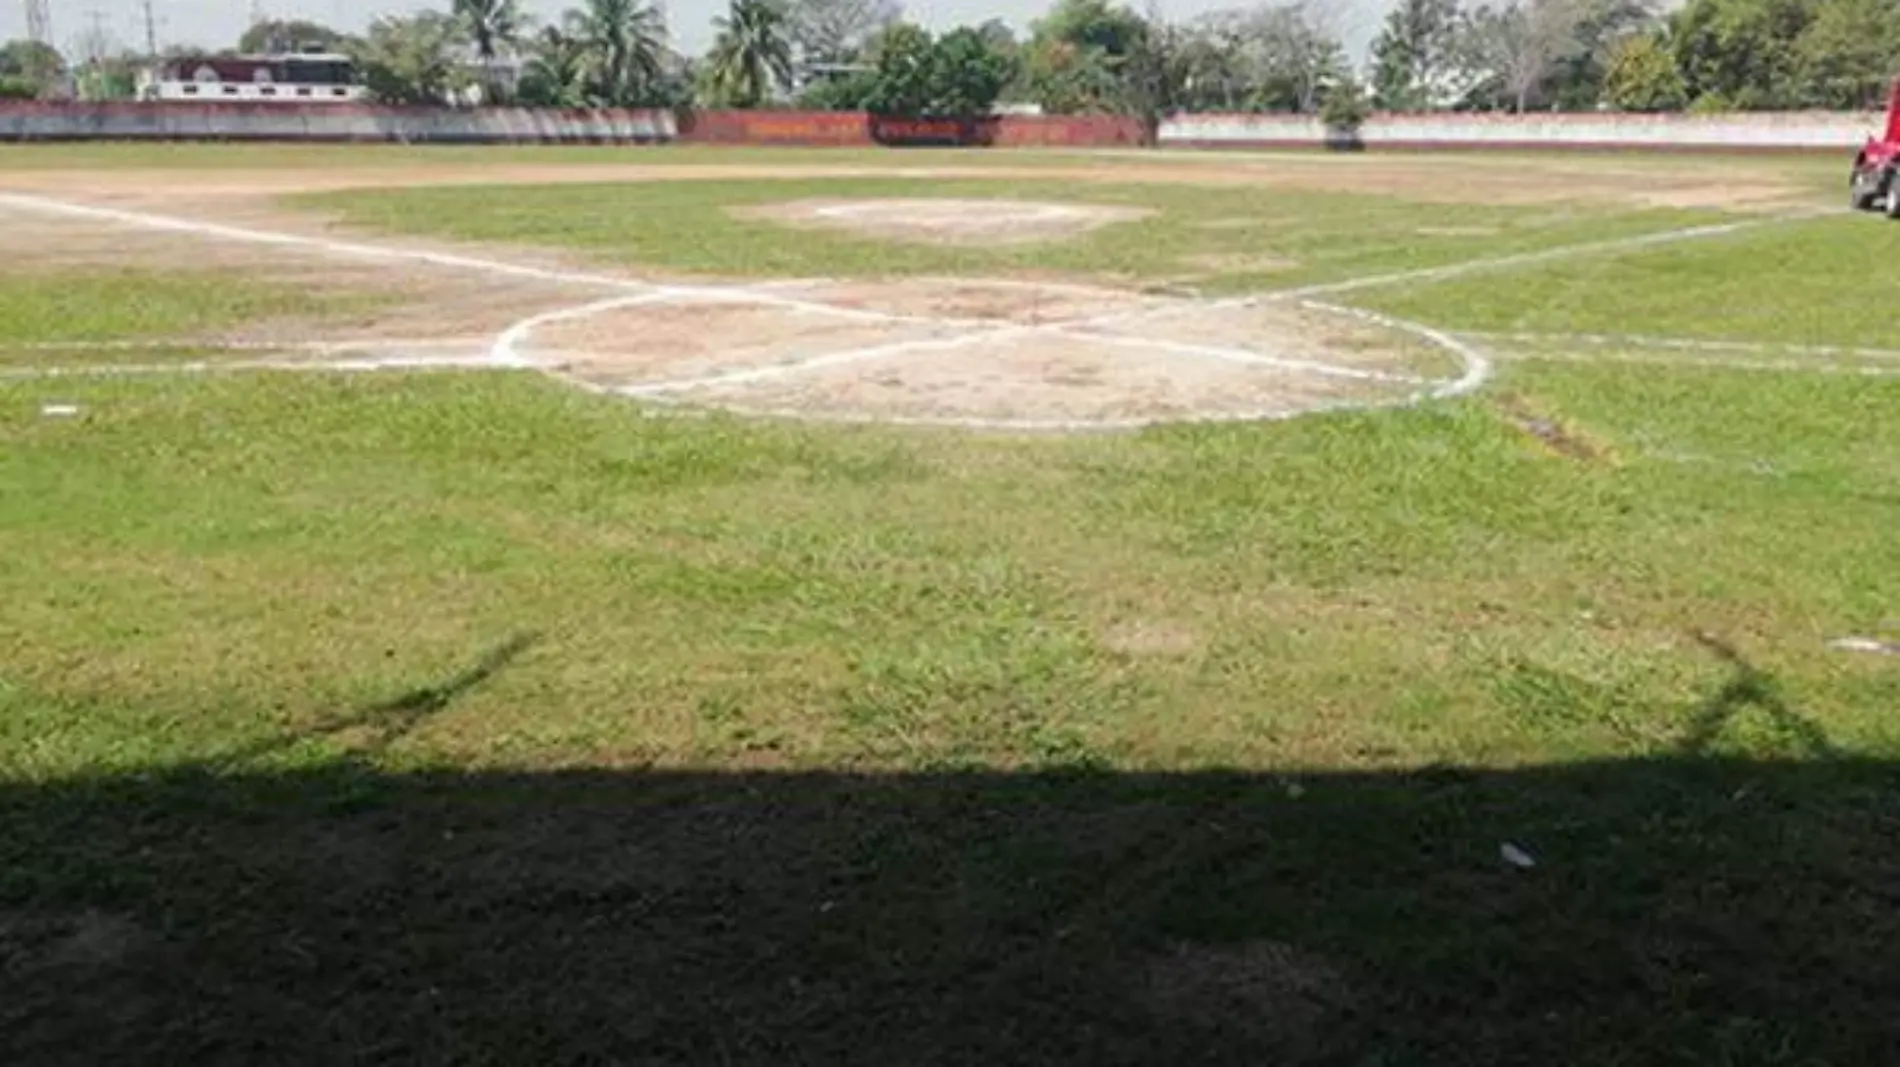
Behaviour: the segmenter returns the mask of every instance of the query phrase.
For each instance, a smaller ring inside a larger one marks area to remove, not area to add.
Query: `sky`
[[[303,18],[331,25],[347,32],[360,32],[375,16],[449,6],[446,0],[218,0],[149,0],[154,13],[159,45],[188,44],[215,48],[232,46],[249,21],[253,5],[269,18]],[[117,43],[142,49],[145,37],[143,9],[147,0],[49,0],[54,43],[68,52],[76,38],[96,20]],[[906,0],[906,16],[934,30],[1000,17],[1021,33],[1053,0]],[[664,0],[676,47],[695,55],[711,43],[711,17],[725,9],[725,0]],[[1336,11],[1340,33],[1357,59],[1377,30],[1377,21],[1389,0],[1319,0]],[[1213,9],[1250,6],[1245,0],[1154,0],[1164,16],[1181,19]],[[0,41],[25,35],[24,0],[0,0]],[[577,0],[522,0],[522,6],[540,20],[550,20]],[[1130,5],[1145,11],[1149,0],[1138,0]]]

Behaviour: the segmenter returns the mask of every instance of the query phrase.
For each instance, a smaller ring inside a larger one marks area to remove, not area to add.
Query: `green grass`
[[[7,346],[185,339],[210,331],[273,318],[322,315],[373,305],[377,299],[366,295],[311,291],[296,286],[259,281],[234,272],[212,271],[174,273],[138,270],[58,270],[0,275],[0,365],[23,362],[125,361],[125,353],[107,348],[76,347],[55,356],[22,350],[7,351]],[[190,354],[189,347],[181,347],[172,354]]]
[[[1479,396],[1410,410],[1073,439],[660,417],[529,374],[0,381],[0,949],[21,992],[0,1000],[0,1059],[49,1063],[118,1060],[1047,1062],[1790,1064],[1877,1063],[1895,1043],[1900,752],[1894,660],[1828,649],[1842,635],[1900,636],[1900,379],[1514,362]],[[1178,221],[1252,213],[1258,231],[1111,230],[1074,249],[976,255],[754,231],[718,211],[768,189],[734,182],[701,207],[669,185],[506,200],[479,188],[330,201],[359,223],[582,248],[611,260],[776,273],[1032,270],[1157,276],[1178,256],[1258,242],[1322,278],[1649,229],[1676,216],[1484,211],[1497,234],[1467,242],[1397,237],[1421,221],[1378,201],[1136,187],[1069,194],[1141,199]],[[1829,284],[1872,267],[1891,231],[1871,220],[1842,220],[1382,293],[1365,300],[1440,327],[1867,341],[1875,300]],[[196,328],[183,311],[126,324],[116,306],[162,304],[146,278],[75,309],[101,336]],[[44,288],[0,323],[30,341],[55,325]],[[1517,411],[1543,414],[1588,448],[1566,455],[1519,429]],[[1504,841],[1538,857],[1530,871],[1500,861]]]
[[[1371,296],[1368,302],[1384,310],[1452,328],[1546,332],[1601,332],[1672,337],[1819,344],[1893,346],[1892,300],[1880,280],[1890,259],[1893,230],[1871,216],[1859,215],[1769,227],[1716,240],[1577,259],[1510,276],[1509,286],[1489,276]]]
[[[216,757],[441,674],[519,629],[548,635],[534,654],[397,749],[420,761],[723,763],[762,746],[787,767],[1092,764],[1170,769],[1226,764],[1304,768],[1652,755],[1672,746],[1684,713],[1725,671],[1683,636],[1697,626],[1750,637],[1839,744],[1886,753],[1899,739],[1882,705],[1850,686],[1825,638],[1879,628],[1900,589],[1900,550],[1884,495],[1900,473],[1896,383],[1569,368],[1513,374],[1511,387],[1559,408],[1619,458],[1592,466],[1543,455],[1483,404],[1263,428],[1174,430],[1124,440],[1028,443],[626,418],[623,407],[533,379],[420,377],[394,383],[281,376],[159,385],[42,383],[9,386],[16,413],[55,397],[84,405],[82,420],[13,419],[0,463],[9,546],[9,714],[0,717],[7,773],[38,778]],[[1521,663],[1622,694],[1624,720],[1524,719],[1505,678]],[[1182,654],[1117,651],[1134,625],[1182,634]],[[103,709],[70,723],[72,701]]]
[[[1242,291],[1340,279],[1683,227],[1717,219],[1713,212],[1617,211],[1579,205],[1504,209],[1481,205],[1433,205],[1426,215],[1417,203],[1364,195],[1303,192],[1283,188],[1059,183],[1011,180],[830,179],[655,182],[566,186],[556,195],[530,195],[506,186],[429,187],[319,194],[296,198],[296,204],[335,213],[348,225],[375,230],[580,249],[604,260],[723,275],[757,276],[1048,273],[1116,281],[1187,280],[1210,292]],[[1088,202],[1153,209],[1149,218],[1109,226],[1078,239],[1006,248],[909,243],[734,217],[729,209],[809,198],[942,197]],[[1264,270],[1221,257],[1286,261]]]
[[[1202,946],[1284,943],[1343,971],[1344,999],[1320,1012],[1374,1011],[1377,1024],[1189,1029],[1236,1055],[1266,1039],[1383,1050],[1388,1063],[1496,1062],[1520,1049],[1660,1061],[1775,1063],[1782,1044],[1853,1062],[1882,1025],[1831,1026],[1787,1007],[1839,1007],[1843,987],[1800,983],[1805,970],[1877,974],[1894,929],[1857,888],[1890,867],[1891,770],[1800,770],[1900,754],[1889,667],[1827,651],[1829,637],[1891,625],[1900,543],[1892,537],[1900,384],[1596,368],[1515,371],[1507,386],[1558,407],[1615,462],[1568,460],[1542,450],[1481,403],[1123,438],[1027,441],[737,422],[629,419],[625,406],[524,376],[16,383],[0,389],[2,898],[46,916],[17,928],[65,945],[86,903],[129,917],[127,972],[159,963],[143,931],[152,908],[199,930],[190,979],[133,996],[152,1013],[285,987],[304,951],[403,976],[363,1019],[379,1042],[428,1058],[418,1033],[489,1059],[545,1053],[602,1032],[586,991],[608,980],[608,944],[683,982],[642,1011],[683,1026],[724,1018],[685,990],[726,990],[749,1023],[734,1047],[760,1055],[786,1042],[869,1061],[899,1045],[873,1038],[853,1054],[827,1017],[847,1003],[956,989],[930,1016],[899,1023],[926,1062],[950,1056],[948,1040],[1042,1048],[1042,1059],[1084,1056],[1098,1040],[1009,1042],[975,1020],[1105,1025],[1156,1056],[1185,1055],[1172,1025],[1142,1023],[1140,959],[1175,938]],[[813,1016],[765,1007],[783,983],[828,975]],[[556,969],[555,943],[621,907],[625,922]],[[276,1041],[243,1011],[216,1012],[192,1032]],[[1523,876],[1497,864],[1498,840],[1523,840],[1549,870]],[[39,971],[44,996],[89,997],[82,970]],[[116,1040],[39,1019],[50,1039],[81,1049]],[[399,1022],[446,982],[452,1018]],[[1636,971],[1611,947],[1632,937],[1669,962]],[[1593,983],[1651,982],[1653,997],[1626,1005]],[[370,996],[344,973],[312,980],[323,996]],[[389,848],[424,872],[391,896]],[[742,966],[747,944],[773,938],[786,955]],[[269,994],[264,1018],[300,1010],[304,994]],[[78,419],[31,415],[49,399],[80,403]],[[826,783],[788,772],[895,775]]]

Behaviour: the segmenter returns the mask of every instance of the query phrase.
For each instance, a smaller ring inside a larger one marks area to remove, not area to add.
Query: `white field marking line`
[[[1479,331],[1459,331],[1459,336],[1495,343],[1587,345],[1593,347],[1628,347],[1690,351],[1799,355],[1827,358],[1854,358],[1876,360],[1900,360],[1900,350],[1892,349],[1763,342],[1654,337],[1650,336],[1552,333],[1490,333]]]
[[[86,365],[57,367],[0,367],[0,380],[27,381],[44,379],[212,374],[223,372],[276,371],[359,373],[382,371],[456,370],[477,369],[522,369],[498,364],[487,357],[425,357],[417,356],[322,361],[276,360],[185,361],[163,363]]]
[[[892,204],[886,201],[872,200],[848,204],[822,207],[815,210],[814,215],[827,218],[848,218],[869,215],[885,215],[894,214],[913,219],[920,215],[931,216],[933,212],[916,210],[915,204]],[[1078,206],[1055,204],[1008,204],[1005,211],[992,211],[993,218],[1011,222],[1030,222],[1081,217],[1088,214],[1087,210]],[[972,203],[941,207],[935,214],[937,221],[960,221],[973,211],[986,209],[981,205]]]
[[[909,340],[824,354],[797,361],[769,365],[687,379],[675,379],[614,387],[613,391],[624,396],[648,396],[660,393],[745,384],[920,351],[949,350],[984,341],[1002,339],[1029,332],[1032,328],[1019,326],[972,332],[952,337]]]
[[[1252,351],[1141,338],[1058,330],[1044,325],[1001,325],[950,337],[907,340],[833,352],[794,361],[688,378],[670,379],[612,387],[619,395],[638,396],[752,383],[822,369],[924,351],[944,351],[979,343],[1043,334],[1225,361],[1357,380],[1425,384],[1427,379],[1311,361],[1286,359]],[[492,355],[499,365],[536,365],[535,360],[517,355],[517,345],[540,325],[556,320],[580,318],[634,304],[655,302],[665,297],[636,297],[614,299],[547,313],[514,325],[498,339]],[[1313,302],[1313,308],[1338,314],[1354,313]],[[1406,325],[1393,328],[1417,333]],[[1464,353],[1455,347],[1450,350],[1464,358]]]
[[[1085,419],[1018,419],[971,416],[926,416],[882,415],[866,412],[823,412],[793,408],[771,408],[721,402],[699,405],[643,387],[611,387],[579,382],[590,391],[639,396],[680,414],[701,415],[713,409],[745,417],[774,418],[822,424],[872,424],[1010,432],[1118,432],[1170,425],[1281,421],[1317,414],[1413,407],[1428,400],[1456,398],[1480,388],[1495,371],[1489,359],[1469,343],[1444,332],[1374,312],[1308,301],[1305,306],[1361,319],[1392,330],[1413,333],[1459,357],[1466,367],[1458,378],[1396,400],[1376,401],[1344,400],[1277,408],[1167,416]],[[675,390],[696,387],[700,382],[669,383]],[[1001,332],[1029,334],[1036,328],[1020,327]],[[981,338],[972,336],[953,340],[966,343]]]
[[[20,342],[0,341],[0,351],[26,352],[117,351],[157,351],[168,350],[285,352],[294,351],[321,353],[363,351],[382,349],[485,348],[491,345],[492,337],[478,336],[463,338],[389,339],[372,339],[356,341],[286,341],[150,340],[65,341]]]
[[[1556,362],[1586,364],[1616,363],[1675,368],[1823,374],[1875,377],[1900,377],[1900,367],[1878,366],[1861,366],[1805,360],[1690,359],[1635,353],[1593,353],[1521,352],[1502,351],[1494,353],[1496,358],[1512,362]]]
[[[1401,406],[1413,406],[1426,400],[1455,398],[1471,393],[1484,385],[1493,375],[1494,367],[1488,358],[1472,344],[1444,331],[1370,310],[1301,299],[1301,306],[1312,309],[1358,319],[1386,329],[1411,333],[1456,356],[1464,363],[1464,371],[1458,378],[1430,390],[1415,394],[1401,402]]]
[[[1085,331],[1051,326],[1045,332],[1070,339],[1104,342],[1115,345],[1195,356],[1233,363],[1368,381],[1423,384],[1427,380],[1413,375],[1404,375],[1308,360],[1279,357],[1244,349]]]
[[[1003,325],[944,338],[914,339],[828,353],[806,359],[707,375],[604,387],[608,392],[629,397],[654,397],[660,394],[747,384],[829,368],[923,351],[944,351],[983,342],[1054,333],[1065,334],[1045,325]],[[1091,333],[1065,335],[1114,344],[1348,378],[1425,385],[1431,380],[1310,361],[1288,360],[1248,351]],[[1466,367],[1463,376],[1437,388],[1411,394],[1403,403],[1456,395],[1475,389],[1492,373],[1488,362],[1468,344],[1427,327],[1378,314],[1311,301],[1302,301],[1303,308],[1359,319],[1399,332],[1410,332],[1459,357]],[[667,300],[665,295],[649,294],[638,297],[616,298],[544,313],[512,326],[499,337],[491,355],[498,365],[531,366],[540,364],[517,353],[517,345],[538,326],[551,321],[580,318],[626,306]],[[722,404],[728,411],[742,409]]]
[[[622,308],[661,303],[679,303],[672,293],[649,292],[637,295],[614,297],[581,305],[547,311],[519,320],[494,337],[489,349],[489,359],[498,365],[532,367],[541,365],[538,360],[518,354],[518,345],[540,327],[557,322],[583,318]]]
[[[554,270],[454,254],[395,248],[230,226],[222,224],[71,203],[43,197],[0,193],[0,207],[108,221],[144,228],[222,238],[234,241],[311,249],[361,258],[411,261],[532,279],[615,288],[657,300],[701,300],[757,303],[802,311],[883,322],[909,322],[945,326],[963,325],[954,321],[850,309],[731,287],[659,285],[575,271]],[[751,381],[872,358],[898,351],[958,347],[978,340],[1038,332],[1048,325],[985,330],[947,339],[908,342],[832,354],[794,364],[752,369],[685,383],[662,383],[633,387],[634,394]],[[1548,250],[1527,255],[1539,259],[1610,245],[1628,247],[1717,230],[1728,232],[1771,220],[1717,226],[1622,241]],[[1526,255],[1463,265],[1464,269],[1526,261]],[[502,347],[499,337],[484,366],[496,365],[499,353],[512,353],[515,343]],[[1437,276],[1452,268],[1436,268],[1412,274]],[[1103,320],[1098,319],[1050,325],[1083,326]],[[1469,350],[1453,341],[1451,350],[1463,355]],[[1146,315],[1179,309],[1149,309],[1135,314]]]
[[[1650,233],[1611,240],[1557,246],[1539,250],[1293,288],[1174,307],[1118,313],[1063,325],[1086,328],[1194,311],[1221,310],[1287,300],[1303,300],[1320,296],[1333,296],[1374,288],[1441,280],[1534,264],[1730,235],[1759,228],[1848,214],[1847,209],[1819,209],[1774,216]]]
[[[957,321],[865,310],[797,299],[741,287],[664,285],[578,271],[550,269],[456,254],[399,248],[239,227],[205,221],[71,203],[54,199],[20,194],[0,193],[0,207],[116,223],[122,225],[248,243],[315,250],[331,254],[365,259],[421,262],[437,266],[558,283],[606,288],[641,294],[661,294],[677,299],[729,303],[753,303],[802,312],[868,321],[955,325]]]
[[[1849,214],[1848,210],[1829,208],[1677,229],[1601,241],[1580,243],[1464,262],[1307,286],[1270,294],[1285,298],[1300,299],[1341,294],[1390,285],[1439,280],[1545,262],[1640,249],[1709,238],[1722,237],[1767,227]]]

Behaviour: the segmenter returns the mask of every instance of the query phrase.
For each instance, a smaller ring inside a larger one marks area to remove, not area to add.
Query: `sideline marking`
[[[1586,353],[1501,351],[1493,353],[1496,359],[1517,363],[1552,362],[1583,364],[1622,364],[1687,369],[1705,369],[1800,373],[1873,377],[1900,377],[1900,366],[1876,366],[1797,360],[1698,359],[1673,357],[1659,353]]]
[[[0,352],[145,351],[183,350],[198,351],[248,351],[269,352],[302,351],[322,353],[392,349],[458,348],[487,349],[492,343],[492,337],[484,335],[459,338],[380,338],[351,341],[244,341],[179,339],[163,340],[42,341],[36,342],[0,341]]]
[[[1494,343],[1550,344],[1661,349],[1688,351],[1798,355],[1826,358],[1853,358],[1877,360],[1900,360],[1900,349],[1685,338],[1669,338],[1639,335],[1614,335],[1559,333],[1458,331],[1459,336]]]
[[[1351,314],[1388,327],[1413,332],[1462,357],[1467,371],[1450,386],[1412,395],[1404,403],[1470,392],[1491,375],[1491,364],[1469,345],[1445,333],[1401,320],[1313,301],[1309,297],[1415,281],[1432,280],[1538,262],[1728,234],[1778,223],[1843,214],[1838,210],[1746,220],[1554,248],[1212,302],[1194,301],[1053,323],[993,328],[984,320],[952,320],[855,309],[739,287],[664,285],[577,271],[549,269],[461,255],[337,240],[73,203],[38,196],[0,193],[0,207],[112,222],[137,227],[258,244],[309,249],[366,259],[408,261],[535,280],[610,288],[631,295],[532,316],[501,331],[484,360],[459,365],[537,367],[517,353],[518,345],[537,325],[628,306],[704,301],[754,304],[866,321],[911,323],[971,331],[961,335],[895,343],[833,353],[798,362],[760,367],[697,379],[620,387],[621,394],[638,395],[750,382],[913,351],[956,348],[973,343],[1039,333],[1071,331],[1109,343],[1131,343],[1118,338],[1085,333],[1111,323],[1291,299],[1315,308]],[[1211,351],[1175,342],[1153,342],[1148,346],[1208,357]],[[369,360],[356,363],[366,368],[451,364]],[[1297,368],[1353,376],[1361,372],[1324,363]],[[1301,412],[1328,410],[1327,404],[1301,408]],[[243,369],[228,362],[206,368]],[[1249,354],[1249,361],[1269,360],[1264,354]],[[264,361],[273,370],[286,365],[281,361]],[[987,420],[963,420],[956,424],[981,425]],[[999,428],[1024,425],[1004,419]],[[353,369],[349,364],[331,363],[334,369]],[[1349,407],[1385,406],[1353,402]]]
[[[753,303],[804,312],[870,321],[945,324],[953,321],[850,308],[735,287],[696,286],[652,283],[586,272],[536,267],[451,253],[432,252],[232,226],[213,222],[72,203],[52,198],[0,192],[0,207],[102,221],[140,228],[218,238],[236,242],[311,249],[363,259],[407,261],[555,283],[609,288],[640,294],[662,295],[683,300],[698,299],[716,302]]]
[[[433,357],[415,356],[318,361],[314,360],[238,360],[38,367],[0,367],[0,381],[25,381],[66,378],[158,376],[168,374],[208,374],[265,370],[284,371],[359,373],[390,370],[413,371],[423,370],[528,369],[524,366],[498,364],[488,357]]]
[[[1609,240],[1559,246],[1519,253],[1252,294],[1195,304],[1190,307],[1164,307],[1142,312],[1121,313],[1066,325],[1099,326],[1148,317],[1160,317],[1192,310],[1219,310],[1287,300],[1303,300],[1319,296],[1335,296],[1367,289],[1421,282],[1431,282],[1528,265],[1725,236],[1766,227],[1834,217],[1850,213],[1847,209],[1814,209],[1802,212],[1656,232]]]

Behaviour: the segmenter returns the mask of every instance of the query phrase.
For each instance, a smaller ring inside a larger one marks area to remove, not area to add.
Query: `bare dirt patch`
[[[1180,623],[1159,619],[1138,618],[1121,622],[1109,628],[1102,638],[1103,646],[1114,652],[1135,657],[1180,657],[1194,652],[1201,644],[1194,629]]]
[[[1486,226],[1466,225],[1464,226],[1421,226],[1416,229],[1417,233],[1424,236],[1455,237],[1478,237],[1495,236],[1501,231],[1495,226]]]
[[[1218,274],[1244,273],[1255,274],[1276,273],[1296,269],[1300,262],[1290,258],[1266,254],[1234,253],[1208,253],[1181,257],[1180,262],[1187,266]]]
[[[387,162],[315,167],[208,166],[201,168],[140,166],[0,171],[0,188],[145,205],[207,199],[225,204],[293,194],[357,189],[473,184],[546,185],[581,182],[717,181],[834,178],[891,178],[1247,186],[1395,196],[1424,203],[1523,205],[1572,202],[1654,207],[1704,207],[1743,211],[1774,211],[1813,199],[1775,160],[1651,159],[1640,164],[1572,156],[1482,158],[1463,155],[1406,155],[1398,167],[1388,157],[1342,158],[1318,153],[1111,151],[1076,156],[1076,163],[1026,165],[1020,156],[1005,151],[961,157],[956,165],[921,168],[894,156],[890,162],[792,163],[761,164],[736,153],[732,162],[660,164],[585,162]],[[1247,228],[1269,220],[1238,218],[1209,226]]]
[[[1251,307],[1064,286],[913,279],[895,284],[818,282],[769,290],[772,299],[794,293],[803,305],[706,301],[628,306],[551,322],[520,341],[519,355],[607,389],[663,402],[805,418],[1054,430],[1104,428],[1177,420],[1271,418],[1344,405],[1369,405],[1401,401],[1456,373],[1460,363],[1401,330],[1283,301]]]
[[[732,209],[734,217],[777,221],[800,226],[834,229],[883,239],[958,245],[1015,245],[1072,238],[1102,227],[1153,215],[1152,210],[1122,206],[981,199],[917,198],[872,199],[810,199]]]
[[[32,250],[6,269],[210,270],[312,291],[375,296],[372,300],[156,341],[181,347],[222,345],[318,363],[529,365],[648,401],[830,420],[881,421],[1029,430],[1107,429],[1178,420],[1271,418],[1337,407],[1399,403],[1427,390],[1432,369],[1448,383],[1458,364],[1402,331],[1283,301],[1249,304],[1032,280],[918,278],[887,282],[817,280],[661,289],[601,271],[538,274],[536,257],[413,242],[350,238],[376,254],[351,256],[333,247],[136,227],[98,218],[51,217],[14,211],[35,237]],[[299,232],[251,219],[241,204],[228,217],[269,233]],[[403,253],[454,251],[458,256],[421,260]],[[490,270],[470,255],[509,266]]]

